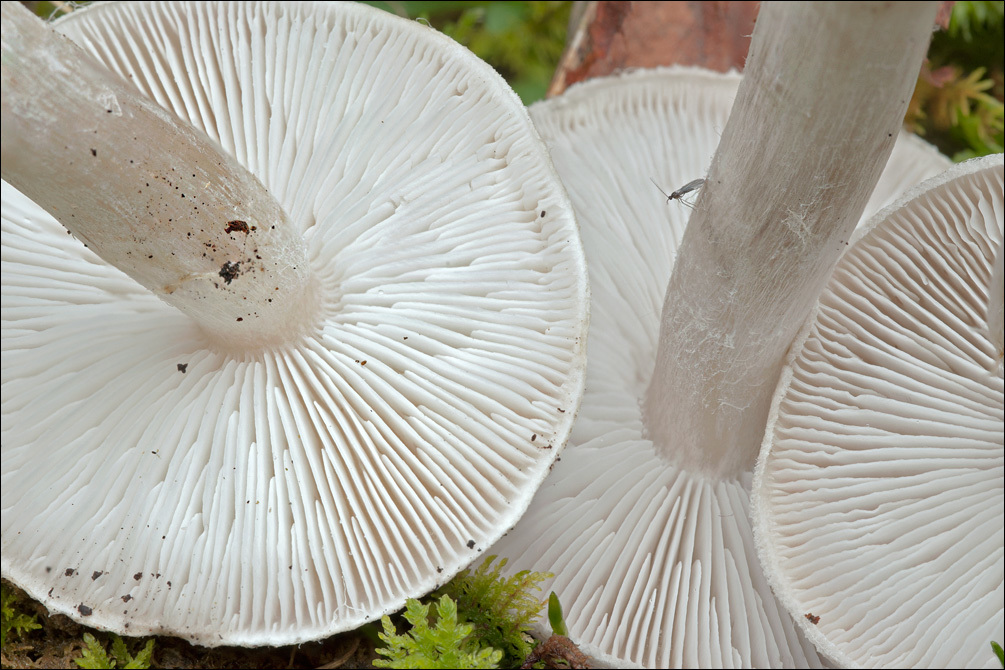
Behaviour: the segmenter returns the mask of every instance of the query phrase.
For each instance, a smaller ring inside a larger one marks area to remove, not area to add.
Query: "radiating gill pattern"
[[[627,663],[653,667],[812,667],[820,660],[773,596],[758,566],[747,511],[750,477],[715,482],[670,467],[646,437],[639,406],[652,373],[661,309],[674,258],[690,209],[666,201],[650,182],[650,176],[669,191],[705,173],[735,93],[738,78],[678,70],[677,77],[661,72],[606,79],[571,89],[561,97],[532,108],[532,115],[548,145],[576,209],[588,255],[592,294],[587,389],[569,447],[537,494],[527,516],[491,550],[511,558],[511,569],[549,570],[557,576],[544,586],[558,593],[574,640],[590,653],[618,667]]]
[[[615,667],[630,663],[653,667],[801,667],[819,665],[821,660],[770,591],[756,555],[747,510],[750,475],[717,482],[668,467],[647,437],[639,407],[652,375],[664,295],[690,210],[676,202],[668,204],[651,180],[668,192],[705,175],[735,95],[738,78],[678,67],[594,80],[531,108],[532,116],[546,141],[576,209],[588,257],[592,294],[587,389],[570,445],[519,524],[492,549],[511,558],[511,569],[549,570],[558,576],[546,586],[559,594],[574,640]],[[949,162],[918,141],[901,137],[868,207],[871,212],[892,201],[903,189],[939,172]]]
[[[625,417],[639,412],[630,402],[612,403],[622,389],[593,389],[583,400],[591,418],[577,424],[573,440],[583,433],[594,435],[594,439],[574,442],[579,466],[574,475],[559,476],[567,455],[537,495],[535,505],[548,502],[523,519],[493,550],[508,551],[520,546],[520,563],[544,565],[558,576],[546,586],[560,595],[573,638],[594,652],[650,667],[802,667],[818,663],[812,648],[797,633],[785,611],[775,601],[757,565],[747,513],[749,476],[737,481],[712,482],[667,468],[648,441],[626,425]]]
[[[90,610],[87,623],[133,634],[169,632],[203,644],[285,644],[323,637],[387,613],[451,577],[515,522],[568,436],[581,390],[586,309],[585,269],[570,209],[520,101],[483,63],[445,37],[414,23],[393,37],[367,8],[302,3],[222,3],[222,15],[203,3],[88,7],[56,25],[157,102],[203,130],[258,175],[303,233],[326,299],[318,328],[291,345],[243,353],[210,343],[191,322],[103,263],[7,184],[3,184],[3,570],[51,607],[81,618],[80,603]]]
[[[815,613],[818,645],[839,664],[894,667],[994,667],[987,644],[1002,633],[1003,611],[1003,387],[991,364],[997,352],[989,340],[984,313],[993,257],[1003,232],[1003,176],[999,169],[982,171],[971,180],[951,179],[891,215],[859,240],[838,266],[803,342],[798,342],[773,426],[769,425],[770,449],[764,465],[764,541],[774,584],[791,611]]]

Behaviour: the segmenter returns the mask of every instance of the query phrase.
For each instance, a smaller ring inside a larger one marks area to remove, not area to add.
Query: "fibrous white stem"
[[[665,298],[656,365],[644,407],[648,434],[668,458],[691,471],[729,477],[750,468],[755,460],[783,357],[849,238],[891,152],[926,51],[937,3],[764,3],[755,28],[743,82],[680,249]]]
[[[2,37],[2,176],[61,222],[68,230],[101,257],[197,321],[216,341],[238,346],[265,346],[290,340],[310,326],[314,319],[316,289],[308,266],[305,243],[259,180],[207,137],[147,99],[67,39],[49,29],[17,3],[4,3]]]

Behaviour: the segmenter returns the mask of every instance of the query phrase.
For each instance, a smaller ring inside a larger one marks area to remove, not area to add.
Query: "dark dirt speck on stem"
[[[248,234],[252,228],[244,221],[240,220],[233,220],[227,222],[225,230],[226,233],[240,232],[246,234]]]
[[[227,260],[222,266],[219,274],[224,280],[226,284],[230,284],[232,280],[239,276],[241,262],[234,263]]]

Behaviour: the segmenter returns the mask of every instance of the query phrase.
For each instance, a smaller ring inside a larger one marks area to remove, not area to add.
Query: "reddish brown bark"
[[[748,50],[759,3],[747,1],[726,1],[620,2],[603,0],[583,3],[578,9],[578,18],[570,28],[567,47],[548,92],[549,96],[558,95],[568,86],[581,80],[609,74],[622,69],[676,64],[700,66],[719,71],[742,68]]]

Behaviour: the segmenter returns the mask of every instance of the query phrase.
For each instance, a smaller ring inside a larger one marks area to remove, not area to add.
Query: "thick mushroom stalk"
[[[292,340],[312,325],[318,311],[317,288],[310,273],[304,241],[289,223],[281,207],[254,175],[197,129],[153,103],[66,38],[49,29],[17,3],[4,3],[2,38],[2,177],[47,211],[102,258],[193,319],[220,345],[265,346]]]
[[[734,478],[714,479],[673,466],[645,435],[640,409],[655,362],[659,312],[689,210],[666,202],[649,182],[681,183],[707,169],[734,100],[739,77],[684,69],[635,72],[576,85],[559,97],[531,106],[532,119],[548,144],[575,206],[590,269],[592,295],[586,394],[567,450],[535,497],[528,515],[490,551],[511,557],[515,569],[545,569],[557,576],[542,588],[555,591],[567,609],[571,636],[583,650],[619,668],[629,663],[655,667],[813,667],[819,659],[772,594],[755,555],[748,516],[750,472]],[[950,161],[922,142],[903,133],[866,211],[876,211],[913,184],[944,171]]]
[[[655,370],[644,407],[649,435],[667,457],[683,468],[713,476],[735,476],[753,466],[783,356],[854,229],[892,149],[928,43],[937,3],[841,3],[766,3],[759,15],[743,82],[680,249],[665,298]]]

